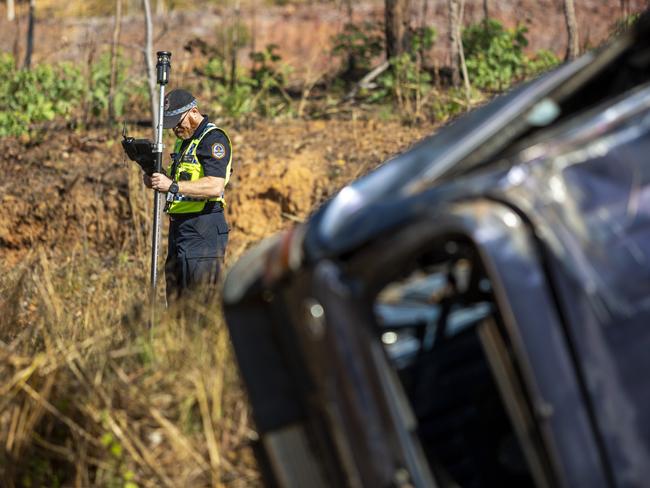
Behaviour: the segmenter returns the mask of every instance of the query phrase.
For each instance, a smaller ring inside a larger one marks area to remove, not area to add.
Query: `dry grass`
[[[146,256],[136,257],[123,254],[104,261],[81,252],[57,264],[41,253],[34,253],[0,282],[0,321],[0,486],[151,487],[255,486],[259,484],[249,444],[255,433],[250,430],[246,404],[234,367],[226,331],[218,309],[193,304],[190,316],[171,312],[162,317],[152,333],[145,327],[141,304],[145,299]]]

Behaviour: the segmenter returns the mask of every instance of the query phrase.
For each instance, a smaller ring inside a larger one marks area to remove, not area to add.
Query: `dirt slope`
[[[42,246],[54,255],[65,254],[76,248],[108,253],[125,252],[136,246],[147,246],[151,216],[151,195],[141,186],[138,169],[131,163],[123,161],[118,132],[96,131],[82,135],[71,133],[42,135],[32,141],[9,139],[0,140],[0,168],[4,176],[0,196],[5,214],[0,223],[0,259],[9,264],[17,262],[31,249]],[[249,128],[225,127],[233,137],[235,170],[227,195],[227,213],[231,229],[230,256],[237,256],[252,243],[294,222],[306,218],[315,206],[334,194],[341,186],[412,144],[433,130],[431,126],[405,127],[396,122],[379,123],[372,121],[296,121],[258,123]]]

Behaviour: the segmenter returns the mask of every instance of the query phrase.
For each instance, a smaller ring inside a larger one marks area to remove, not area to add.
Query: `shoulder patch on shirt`
[[[226,152],[225,146],[221,143],[216,143],[212,145],[212,147],[211,152],[213,157],[216,159],[221,159],[225,156]]]

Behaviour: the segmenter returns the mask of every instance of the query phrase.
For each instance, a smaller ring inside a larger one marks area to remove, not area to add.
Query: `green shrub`
[[[100,56],[99,60],[92,65],[90,85],[86,90],[88,99],[88,107],[92,116],[97,117],[107,116],[109,98],[110,80],[110,72],[111,60],[110,53],[107,52]],[[114,97],[115,116],[119,116],[123,115],[130,83],[125,82],[128,64],[124,57],[118,56],[116,75],[116,87]]]
[[[342,32],[333,37],[332,41],[333,43],[332,54],[334,58],[339,58],[347,65],[345,69],[350,75],[354,71],[367,71],[371,69],[374,59],[383,53],[385,49],[385,41],[382,24],[378,22],[367,21],[360,25],[352,23],[347,23],[344,27]]]
[[[416,30],[411,36],[409,51],[390,60],[390,69],[378,77],[377,88],[366,95],[368,102],[381,102],[389,99],[395,102],[400,112],[404,115],[419,117],[428,97],[433,90],[431,74],[425,70],[423,66],[422,54],[431,49],[436,37],[436,30],[430,27],[424,27]]]
[[[462,31],[463,45],[469,79],[472,85],[481,89],[500,91],[506,89],[513,83],[546,70],[560,62],[555,55],[549,51],[544,50],[538,51],[531,59],[525,55],[524,50],[528,44],[526,36],[528,30],[523,26],[519,26],[514,29],[505,29],[502,24],[495,20],[489,18],[488,21],[472,25]]]
[[[67,116],[71,114],[81,101],[84,91],[83,77],[80,71],[72,65],[65,63],[54,65],[41,64],[34,67],[30,70],[22,69],[15,69],[15,64],[13,56],[3,53],[0,57],[0,97],[4,102],[4,109],[0,113],[0,136],[19,135],[28,132],[30,125],[35,123],[53,120],[56,116]]]
[[[550,51],[541,49],[535,53],[534,57],[527,59],[526,66],[526,76],[534,76],[550,69],[559,64],[560,61],[556,55]]]
[[[211,58],[204,69],[208,78],[204,83],[203,88],[207,90],[212,98],[216,99],[215,107],[218,113],[231,117],[238,117],[252,113],[256,113],[263,116],[274,117],[283,112],[291,109],[291,100],[287,92],[288,78],[291,68],[282,62],[281,57],[276,53],[278,45],[270,44],[264,50],[251,53],[250,56],[253,63],[250,73],[246,73],[243,69],[238,69],[234,82],[228,64],[218,55]]]
[[[418,111],[423,98],[432,88],[430,74],[422,69],[420,64],[410,53],[405,53],[390,60],[391,68],[378,78],[378,88],[368,95],[367,100],[371,102],[377,102],[382,101],[388,98],[392,98],[397,104],[400,110],[413,111]]]
[[[0,98],[6,102],[0,114],[0,136],[20,135],[28,132],[33,124],[53,120],[58,117],[68,117],[79,114],[83,105],[88,112],[88,118],[101,118],[107,115],[110,81],[110,55],[106,52],[91,67],[89,79],[76,67],[69,63],[49,64],[40,64],[29,69],[16,69],[13,57],[8,54],[0,54]],[[138,88],[145,85],[142,81],[127,79],[127,62],[122,58],[118,58],[116,86],[114,101],[116,115],[121,116],[127,102],[134,103],[133,97],[148,97],[148,93]],[[131,100],[127,100],[130,94]]]
[[[250,79],[243,75],[238,78],[237,84],[231,88],[228,84],[220,83],[215,86],[214,95],[216,97],[218,110],[221,114],[233,117],[239,117],[250,113],[254,111],[253,92],[254,85],[252,84]]]
[[[463,31],[462,38],[468,74],[472,84],[480,89],[502,90],[508,87],[514,80],[520,79],[525,75],[526,58],[524,54],[524,49],[528,43],[526,37],[527,28],[520,26],[513,30],[506,29],[498,21],[490,19],[485,23],[479,23],[470,26]]]
[[[251,58],[254,63],[251,75],[256,92],[253,103],[254,103],[258,112],[265,116],[274,117],[284,111],[291,109],[291,99],[287,93],[288,77],[292,70],[290,66],[285,63],[281,62],[281,57],[275,52],[278,46],[274,44],[269,44],[263,51],[251,53]]]
[[[412,36],[411,41],[411,46],[410,53],[420,53],[428,51],[432,48],[437,37],[437,33],[434,27],[420,27],[415,30]]]

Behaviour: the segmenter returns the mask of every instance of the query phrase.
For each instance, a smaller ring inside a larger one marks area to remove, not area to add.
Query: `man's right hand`
[[[151,176],[150,176],[145,173],[142,174],[143,178],[143,182],[146,187],[151,189],[152,187],[152,185]]]

